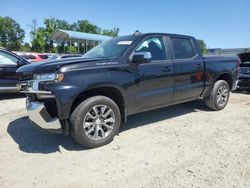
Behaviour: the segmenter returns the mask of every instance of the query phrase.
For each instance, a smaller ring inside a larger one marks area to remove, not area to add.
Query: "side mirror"
[[[21,59],[20,58],[17,62],[17,65],[20,66],[27,65],[26,61],[25,61]]]
[[[132,62],[139,64],[143,63],[147,63],[150,62],[152,57],[151,52],[135,52],[132,57]]]

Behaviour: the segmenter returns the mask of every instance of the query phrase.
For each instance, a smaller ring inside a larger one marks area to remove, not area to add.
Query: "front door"
[[[173,64],[170,59],[165,47],[162,37],[152,37],[144,40],[135,50],[135,52],[150,52],[152,56],[152,60],[148,63],[136,65],[135,71],[134,73],[136,82],[134,86],[133,92],[134,98],[134,108],[137,111],[142,111],[155,108],[160,106],[164,106],[166,104],[171,102],[173,93],[173,81],[172,77],[173,73]]]
[[[11,89],[13,89],[15,88],[18,81],[18,76],[16,75],[16,71],[18,67],[18,59],[14,56],[6,52],[0,51],[0,90],[3,89],[5,90],[6,88],[7,87]]]

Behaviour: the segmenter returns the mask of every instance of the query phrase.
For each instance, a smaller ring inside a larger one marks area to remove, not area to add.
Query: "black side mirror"
[[[27,65],[26,61],[22,59],[20,59],[17,61],[17,65],[20,66]]]
[[[152,56],[150,52],[135,52],[132,57],[132,62],[140,64],[143,63],[147,63],[151,61]]]

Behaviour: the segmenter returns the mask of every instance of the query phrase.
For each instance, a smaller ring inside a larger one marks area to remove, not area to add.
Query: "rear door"
[[[18,81],[18,76],[16,75],[16,71],[18,67],[18,61],[19,59],[10,53],[4,51],[0,51],[0,91],[3,90],[5,90],[7,86],[10,90],[11,90],[16,88],[16,84]]]
[[[172,59],[174,66],[174,91],[173,102],[183,101],[198,98],[201,94],[203,90],[204,86],[204,61],[202,57],[198,51],[197,53],[197,48],[196,44],[192,38],[186,37],[170,37],[170,44],[173,56]]]

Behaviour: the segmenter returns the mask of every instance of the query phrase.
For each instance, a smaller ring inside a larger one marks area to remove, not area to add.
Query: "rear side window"
[[[196,52],[193,47],[192,42],[190,39],[182,38],[178,38],[175,37],[171,38],[171,43],[174,51],[175,59],[185,59],[194,57],[196,54]]]

